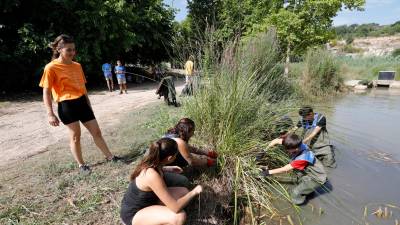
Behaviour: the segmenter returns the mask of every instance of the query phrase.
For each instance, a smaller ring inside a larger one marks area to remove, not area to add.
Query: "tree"
[[[327,0],[323,1],[303,0],[275,0],[268,16],[266,16],[259,30],[264,31],[271,27],[275,27],[282,47],[286,53],[286,62],[289,63],[291,55],[301,55],[308,47],[323,44],[333,37],[334,34],[331,29],[332,25],[332,19],[342,8],[362,10],[362,6],[365,4],[365,0]]]
[[[145,63],[159,62],[169,57],[170,39],[174,35],[173,22],[173,10],[165,6],[161,0],[106,0],[33,0],[27,1],[9,0],[1,3],[0,26],[0,60],[2,67],[0,74],[3,81],[0,85],[0,90],[15,90],[36,87],[43,67],[50,59],[50,51],[47,45],[58,35],[64,33],[74,36],[77,47],[77,61],[81,62],[87,74],[91,80],[101,77],[100,65],[105,61],[115,60],[123,56],[125,61],[134,63],[139,61]]]

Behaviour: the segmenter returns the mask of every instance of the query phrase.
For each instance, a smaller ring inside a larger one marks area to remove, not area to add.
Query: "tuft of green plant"
[[[339,73],[340,65],[336,59],[331,53],[326,50],[319,48],[315,49],[309,49],[306,55],[304,64],[305,65],[302,77],[300,84],[302,88],[305,95],[322,96],[329,94],[336,90],[339,90],[343,83],[343,79]]]
[[[400,56],[400,48],[395,49],[392,53],[392,57],[396,57]]]
[[[259,171],[255,163],[255,154],[267,144],[263,141],[267,131],[271,131],[277,118],[292,110],[295,106],[294,98],[295,92],[290,80],[283,75],[283,68],[275,33],[268,32],[240,41],[233,42],[226,46],[219,60],[207,60],[207,66],[202,68],[202,78],[200,88],[196,90],[193,97],[187,98],[183,105],[184,114],[196,121],[196,136],[216,148],[220,155],[220,161],[221,169],[217,179],[226,181],[231,189],[225,191],[234,195],[233,224],[238,224],[238,216],[243,215],[244,211],[241,205],[246,204],[250,211],[251,224],[257,224],[256,208],[261,208],[264,214],[271,216],[279,214],[272,201],[278,198],[283,199],[289,199],[285,188],[273,180],[259,178]],[[270,151],[266,160],[271,165],[283,165],[288,159],[286,155],[279,151]],[[244,199],[244,203],[239,202]]]
[[[343,48],[343,52],[348,53],[361,53],[363,50],[361,48],[357,48],[355,47],[351,44],[346,44]]]

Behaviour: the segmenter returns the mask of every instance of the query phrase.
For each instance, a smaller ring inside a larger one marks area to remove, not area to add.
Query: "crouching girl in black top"
[[[156,142],[152,143],[149,149],[149,154],[147,154],[137,166],[130,177],[131,181],[122,201],[121,210],[121,218],[126,225],[139,225],[144,224],[148,225],[169,224],[184,224],[186,219],[186,215],[183,209],[190,201],[194,197],[202,192],[202,188],[199,184],[191,191],[184,187],[167,187],[163,178],[163,166],[169,164],[174,161],[178,151],[177,143],[173,139],[167,138],[162,138]]]

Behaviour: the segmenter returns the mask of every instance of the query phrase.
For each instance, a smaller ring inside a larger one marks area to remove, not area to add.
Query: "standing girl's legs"
[[[80,166],[85,164],[82,155],[80,140],[81,132],[79,121],[65,125],[68,127],[68,128],[70,136],[70,148],[74,158]]]
[[[102,152],[106,157],[109,160],[111,160],[113,156],[108,147],[103,137],[100,129],[96,119],[94,119],[84,123],[83,124],[91,134],[96,145]]]

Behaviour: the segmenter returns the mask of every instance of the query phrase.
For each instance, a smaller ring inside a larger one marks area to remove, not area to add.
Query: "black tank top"
[[[132,220],[135,214],[140,210],[149,206],[157,204],[159,200],[155,193],[152,191],[143,191],[138,188],[136,184],[136,179],[129,183],[128,189],[124,196],[122,200],[120,215],[121,218],[123,222],[127,225],[132,225]]]

